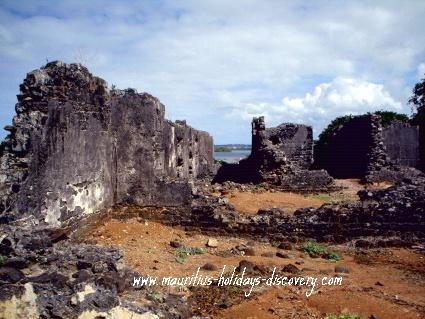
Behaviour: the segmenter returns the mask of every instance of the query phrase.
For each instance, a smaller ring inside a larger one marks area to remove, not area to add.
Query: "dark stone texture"
[[[115,90],[109,91],[105,81],[91,75],[86,68],[78,64],[65,64],[61,62],[53,62],[28,74],[22,85],[12,126],[7,128],[10,132],[1,146],[0,191],[1,211],[18,211],[20,215],[31,214],[51,225],[67,224],[84,216],[116,204],[134,204],[142,206],[181,206],[190,204],[191,194],[190,180],[210,174],[213,164],[213,139],[205,132],[195,130],[182,121],[171,122],[164,119],[165,109],[159,100],[148,94],[139,94],[130,89],[123,91]]]
[[[398,165],[413,167],[419,167],[419,127],[405,123],[399,122],[394,122],[383,130],[383,140],[385,148],[391,162]]]
[[[419,128],[405,123],[395,122],[386,128],[382,126],[380,115],[368,114],[354,117],[335,129],[327,140],[317,145],[314,151],[314,168],[325,169],[335,178],[360,178],[367,182],[380,182],[384,181],[397,182],[407,176],[413,177],[420,173],[412,167],[419,166]]]
[[[317,190],[327,190],[332,188],[333,180],[324,170],[312,171],[309,170],[313,160],[313,138],[312,127],[298,124],[282,124],[276,127],[266,129],[263,116],[252,120],[252,150],[250,156],[246,159],[241,160],[238,164],[223,164],[218,170],[213,182],[222,183],[228,181],[232,181],[240,183],[267,183],[288,190],[310,191]]]

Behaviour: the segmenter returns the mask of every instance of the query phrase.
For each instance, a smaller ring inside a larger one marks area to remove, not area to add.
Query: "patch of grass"
[[[328,259],[329,260],[333,262],[336,262],[340,260],[341,258],[338,254],[334,252],[330,252],[327,257]]]
[[[316,195],[311,195],[311,198],[319,200],[326,202],[330,202],[333,201],[332,195],[331,197],[329,194],[314,194]]]
[[[335,262],[341,260],[341,257],[336,253],[328,250],[328,248],[313,241],[308,241],[303,244],[303,250],[310,255],[314,255],[319,256],[323,258],[325,258],[331,261],[331,262]]]
[[[174,259],[176,263],[183,264],[184,262],[184,258],[179,257],[175,257],[175,259]]]
[[[184,257],[192,255],[198,255],[203,254],[207,252],[206,249],[197,247],[181,247],[176,249],[176,254],[180,257]]]
[[[351,314],[342,314],[338,315],[327,315],[323,318],[326,319],[361,319],[361,317],[357,315]]]
[[[303,244],[303,250],[309,254],[323,256],[328,254],[328,251],[326,247],[318,244],[318,243],[312,241],[308,241]]]
[[[206,253],[207,251],[206,249],[197,247],[180,247],[176,249],[175,254],[176,254],[175,258],[175,262],[181,264],[183,264],[186,257],[189,256],[194,255],[198,255]]]
[[[279,246],[279,242],[275,240],[272,240],[270,244],[271,244],[272,247],[276,247]]]
[[[231,295],[235,294],[240,290],[236,287],[231,286],[231,287],[228,288],[228,293]]]
[[[5,258],[4,257],[0,255],[0,265],[1,267],[4,263],[5,261]]]

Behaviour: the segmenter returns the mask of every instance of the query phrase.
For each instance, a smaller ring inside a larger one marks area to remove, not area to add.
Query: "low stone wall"
[[[405,180],[404,182],[383,190],[367,190],[359,192],[360,202],[343,204],[325,204],[319,208],[306,208],[297,210],[294,214],[290,215],[279,209],[260,210],[257,215],[247,215],[238,213],[231,205],[227,204],[225,198],[200,195],[194,200],[191,211],[184,211],[172,209],[166,209],[162,214],[157,212],[151,215],[147,214],[147,218],[157,218],[168,224],[185,226],[189,229],[200,229],[207,232],[216,232],[224,234],[234,234],[279,240],[284,239],[297,242],[309,239],[332,242],[345,242],[366,237],[381,238],[389,245],[397,245],[402,242],[407,245],[417,241],[425,241],[425,175],[412,180]]]

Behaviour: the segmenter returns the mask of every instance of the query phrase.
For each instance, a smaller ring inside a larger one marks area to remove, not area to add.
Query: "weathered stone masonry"
[[[252,125],[252,150],[250,156],[246,159],[242,160],[237,164],[223,164],[220,168],[215,178],[215,182],[233,181],[241,183],[251,182],[256,183],[266,182],[284,189],[304,191],[319,190],[326,190],[331,188],[333,180],[324,170],[310,170],[313,160],[313,137],[312,128],[306,125],[286,123],[270,128],[265,127],[264,117],[253,118]]]
[[[209,174],[213,163],[213,141],[208,133],[196,130],[186,125],[184,121],[171,122],[166,120],[164,105],[156,98],[148,94],[139,94],[132,90],[108,90],[105,81],[90,74],[87,69],[78,64],[65,64],[61,62],[53,62],[28,74],[20,88],[13,125],[5,127],[10,133],[1,145],[0,192],[2,211],[15,211],[25,215],[31,214],[51,224],[59,225],[118,203],[125,203],[143,206],[172,206],[189,205],[191,198],[190,180]]]
[[[333,130],[325,141],[314,148],[314,166],[328,171],[335,178],[362,178],[369,182],[392,181],[397,181],[407,176],[413,176],[419,173],[414,167],[418,167],[420,162],[419,153],[420,148],[419,127],[404,123],[395,122],[387,127],[383,127],[380,116],[373,114],[354,117]]]

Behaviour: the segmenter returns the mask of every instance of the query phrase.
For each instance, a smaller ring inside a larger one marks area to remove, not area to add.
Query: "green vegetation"
[[[213,150],[216,152],[231,152],[232,150],[231,148],[225,147],[217,147]]]
[[[2,266],[3,265],[5,260],[3,256],[0,255],[0,266]]]
[[[405,123],[409,122],[409,118],[407,115],[399,113],[389,111],[385,111],[381,110],[382,111],[377,111],[372,114],[374,114],[379,115],[381,118],[381,123],[384,127],[389,126],[392,122],[396,121],[405,122]]]
[[[326,319],[361,319],[361,317],[357,315],[351,314],[342,314],[338,315],[327,315],[323,318]]]
[[[228,291],[229,295],[237,294],[236,293],[240,290],[236,287],[232,286],[228,288]]]
[[[279,246],[280,243],[278,241],[274,240],[272,240],[270,244],[271,244],[272,247],[275,247]]]
[[[197,247],[179,247],[181,248],[177,248],[175,252],[176,255],[175,260],[176,263],[183,264],[186,257],[189,256],[194,255],[198,255],[206,253],[207,251],[206,249]]]
[[[330,252],[327,257],[328,259],[329,260],[333,262],[336,262],[340,260],[341,259],[339,255],[338,254],[334,252]]]
[[[333,198],[328,194],[315,194],[310,196],[311,198],[327,202],[331,202]]]
[[[325,255],[328,253],[327,248],[312,241],[308,241],[303,244],[303,250],[308,253],[310,254],[321,255],[319,256]]]
[[[325,258],[332,262],[335,262],[340,260],[341,258],[337,253],[329,251],[328,248],[315,242],[311,241],[308,241],[303,244],[303,250],[309,254],[310,255],[314,255],[319,256],[323,258]]]
[[[180,257],[175,257],[175,259],[174,259],[176,263],[183,264],[184,262],[184,258]]]
[[[417,124],[425,122],[425,75],[424,73],[424,77],[420,82],[416,83],[416,84],[412,92],[413,94],[410,98],[408,102],[412,106],[413,110],[415,113],[413,116],[412,120],[413,124]]]
[[[336,128],[344,124],[355,116],[351,115],[347,115],[345,116],[337,117],[323,130],[319,136],[319,138],[316,142],[316,146],[321,146],[325,145],[327,141]],[[380,116],[382,125],[385,127],[389,125],[394,121],[409,122],[409,118],[407,115],[390,111],[380,110],[382,111],[377,111],[373,113],[366,113],[369,114],[375,114]]]
[[[317,142],[317,145],[322,145],[326,144],[326,142],[335,129],[344,124],[348,121],[353,118],[353,115],[345,115],[347,116],[338,117],[333,120],[328,126],[328,127],[323,130],[319,136],[319,138]]]

